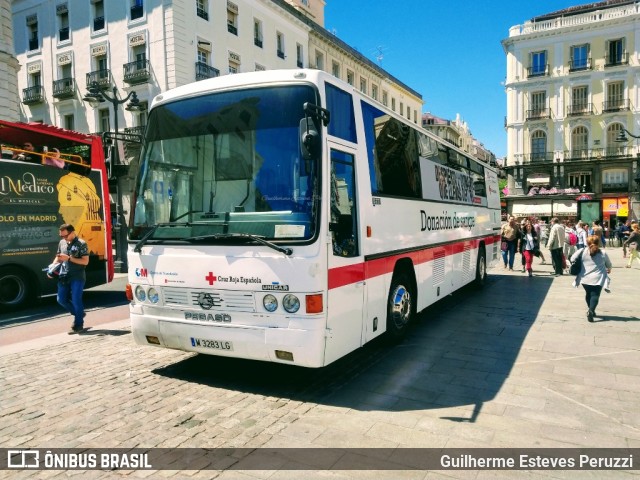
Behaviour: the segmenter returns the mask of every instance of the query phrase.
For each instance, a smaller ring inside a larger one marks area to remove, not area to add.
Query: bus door
[[[328,252],[328,270],[327,337],[325,353],[325,365],[362,345],[362,321],[365,315],[364,300],[365,296],[364,261],[359,230],[355,164],[355,150],[330,143],[330,168],[329,177],[330,199],[329,203],[330,241]]]

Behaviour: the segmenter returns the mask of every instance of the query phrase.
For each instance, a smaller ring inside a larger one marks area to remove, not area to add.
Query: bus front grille
[[[221,290],[177,288],[162,288],[165,305],[183,308],[192,308],[212,310],[254,312],[255,310],[254,296],[253,292],[244,292],[238,291],[234,292]]]

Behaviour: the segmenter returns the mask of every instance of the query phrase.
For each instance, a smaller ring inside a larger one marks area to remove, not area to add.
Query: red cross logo
[[[212,274],[214,273],[210,272],[209,272],[208,276],[205,277],[205,280],[207,280],[209,284],[209,285],[213,285],[213,284],[217,279],[217,277]]]

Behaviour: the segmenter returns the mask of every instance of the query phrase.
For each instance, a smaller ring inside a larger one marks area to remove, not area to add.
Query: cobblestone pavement
[[[590,447],[640,448],[640,317],[637,306],[640,265],[625,270],[620,249],[610,249],[614,265],[611,295],[603,292],[595,323],[587,323],[583,289],[572,289],[569,276],[552,277],[550,265],[535,265],[535,277],[494,267],[488,285],[481,293],[467,288],[424,312],[404,342],[394,347],[375,342],[325,369],[317,370],[196,355],[135,345],[125,322],[99,326],[85,335],[72,337],[62,334],[5,351],[0,348],[0,446],[7,448],[216,447]],[[532,472],[312,470],[293,471],[286,464],[259,471],[80,471],[0,472],[0,478],[159,478],[281,479],[286,478],[464,478],[637,478],[640,472],[599,472],[539,471]]]

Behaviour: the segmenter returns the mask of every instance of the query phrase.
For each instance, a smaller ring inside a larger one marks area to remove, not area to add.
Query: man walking
[[[86,279],[85,269],[89,262],[89,255],[87,243],[78,237],[73,226],[69,224],[62,224],[59,229],[59,235],[61,239],[58,245],[56,257],[54,261],[62,263],[58,283],[57,302],[74,316],[74,321],[68,334],[80,333],[84,328],[84,318],[85,314],[82,297]]]
[[[551,221],[552,226],[549,235],[546,246],[551,252],[553,266],[555,275],[563,275],[563,248],[565,241],[565,231],[564,226],[560,224],[558,218],[554,217]]]

